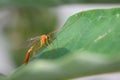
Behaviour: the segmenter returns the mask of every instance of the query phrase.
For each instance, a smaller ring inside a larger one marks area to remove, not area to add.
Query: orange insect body
[[[41,47],[45,44],[48,39],[47,35],[42,35],[40,41],[40,45]]]
[[[27,52],[25,57],[24,60],[24,64],[28,64],[29,58],[31,53],[33,53],[33,57],[34,55],[34,53],[32,51],[34,50],[35,51],[39,49],[45,45],[47,43],[48,44],[49,39],[50,41],[50,35],[54,33],[58,31],[59,29],[54,31],[50,33],[49,34],[49,35],[46,35],[44,34],[39,37],[36,37],[39,38],[40,44],[39,48],[38,49],[34,48],[39,44],[36,42],[34,43]],[[36,39],[34,38],[32,38],[31,40]]]
[[[37,44],[35,44],[31,47],[30,48],[29,50],[28,50],[24,60],[24,64],[27,64],[29,60],[30,55]],[[45,43],[49,40],[49,36],[44,34],[44,36],[43,34],[40,38],[40,48],[45,45]]]

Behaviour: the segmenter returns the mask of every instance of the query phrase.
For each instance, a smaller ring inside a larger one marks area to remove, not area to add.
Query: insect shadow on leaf
[[[70,51],[65,48],[55,48],[57,49],[48,50],[50,51],[40,52],[40,54],[36,55],[35,58],[46,59],[57,59],[62,57],[68,54]]]

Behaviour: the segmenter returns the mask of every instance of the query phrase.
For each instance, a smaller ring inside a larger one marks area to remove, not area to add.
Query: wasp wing
[[[32,46],[34,43],[39,41],[41,37],[42,36],[37,36],[32,38],[31,38],[27,40],[23,43],[22,48],[24,48]]]

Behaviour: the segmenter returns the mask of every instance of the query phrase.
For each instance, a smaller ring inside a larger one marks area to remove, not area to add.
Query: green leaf
[[[5,6],[3,7],[10,6],[25,7],[45,7],[56,6],[65,4],[78,3],[76,4],[81,3],[120,3],[120,0],[0,0],[0,6]]]
[[[87,76],[95,74],[100,74],[105,73],[116,72],[120,71],[120,44],[119,46],[120,38],[120,8],[116,8],[112,9],[103,9],[87,11],[75,14],[69,18],[60,32],[58,32],[57,36],[53,42],[51,43],[50,48],[46,48],[43,52],[38,52],[37,58],[40,58],[32,62],[27,65],[24,65],[15,71],[15,72],[8,76],[9,79],[14,80],[62,80],[71,78]]]

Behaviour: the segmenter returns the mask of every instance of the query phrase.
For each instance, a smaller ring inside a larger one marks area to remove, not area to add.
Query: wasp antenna
[[[61,30],[61,28],[59,28],[57,29],[47,35],[52,35],[52,34]]]

